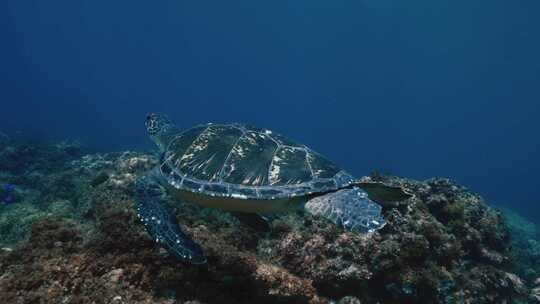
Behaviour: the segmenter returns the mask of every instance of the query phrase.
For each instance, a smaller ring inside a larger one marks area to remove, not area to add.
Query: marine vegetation
[[[379,174],[364,178],[365,182],[405,189],[412,197],[394,204],[382,204],[381,213],[387,225],[370,233],[357,233],[342,228],[318,214],[291,212],[269,221],[267,229],[260,229],[243,221],[232,213],[179,202],[169,195],[163,198],[168,206],[174,206],[170,213],[190,239],[195,240],[204,252],[207,264],[195,264],[184,262],[154,243],[137,216],[135,182],[161,163],[158,154],[140,152],[104,153],[87,154],[78,144],[35,144],[7,140],[0,148],[0,184],[16,184],[17,202],[12,204],[0,204],[0,291],[3,303],[313,303],[517,303],[536,303],[534,275],[524,276],[513,257],[510,231],[501,213],[488,206],[480,196],[448,179],[438,178],[421,181]]]

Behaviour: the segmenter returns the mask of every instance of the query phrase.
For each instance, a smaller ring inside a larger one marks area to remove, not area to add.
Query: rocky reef
[[[511,256],[513,264],[514,272],[526,281],[532,288],[536,299],[540,304],[540,275],[540,234],[537,225],[529,221],[510,209],[500,207],[502,213],[510,233],[512,237],[511,242],[512,249]]]
[[[479,196],[447,179],[420,181],[374,174],[368,179],[406,187],[415,197],[396,205],[383,207],[388,224],[381,230],[368,236],[346,232],[323,219],[305,214],[288,214],[273,220],[269,230],[255,229],[242,223],[229,213],[190,205],[175,205],[179,221],[184,228],[203,248],[208,257],[206,265],[192,265],[179,262],[155,245],[137,219],[133,206],[133,183],[136,177],[156,164],[156,155],[136,152],[97,154],[86,154],[79,145],[67,143],[49,145],[17,142],[4,135],[0,137],[0,183],[16,185],[16,202],[0,203],[0,291],[3,303],[302,303],[527,303],[535,301],[535,273],[528,272],[517,266],[509,229],[500,213],[489,207]]]

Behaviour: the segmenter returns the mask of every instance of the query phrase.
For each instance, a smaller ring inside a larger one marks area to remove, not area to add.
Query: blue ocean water
[[[78,139],[97,150],[150,149],[154,147],[145,133],[144,120],[146,112],[166,112],[182,129],[203,122],[245,122],[273,129],[310,146],[358,176],[378,171],[420,179],[436,176],[450,177],[480,193],[493,203],[509,206],[540,219],[538,178],[540,143],[538,138],[540,107],[540,21],[537,17],[540,3],[534,0],[428,1],[365,0],[325,1],[162,1],[158,2],[124,1],[27,1],[5,0],[0,4],[0,71],[1,130],[7,133],[21,132],[45,139]]]

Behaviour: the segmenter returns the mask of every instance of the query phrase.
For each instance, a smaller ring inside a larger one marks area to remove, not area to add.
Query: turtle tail
[[[182,230],[178,224],[174,212],[168,205],[165,199],[166,193],[153,174],[149,174],[138,178],[136,182],[136,207],[139,219],[142,221],[151,237],[160,245],[166,249],[170,254],[179,259],[190,262],[194,264],[201,264],[207,262],[199,245],[189,238]]]
[[[347,230],[364,233],[367,232],[372,232],[382,228],[386,223],[381,214],[381,206],[369,199],[367,193],[358,187],[353,187],[336,191],[312,198],[304,206],[305,210],[315,215],[319,215],[331,221]]]

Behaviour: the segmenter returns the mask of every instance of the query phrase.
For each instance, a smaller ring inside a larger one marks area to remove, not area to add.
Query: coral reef
[[[500,209],[504,217],[511,235],[511,240],[512,250],[511,255],[515,273],[525,280],[532,289],[532,300],[536,303],[540,303],[540,235],[536,225],[509,209],[500,207]]]
[[[531,301],[534,301],[534,303],[540,303],[540,278],[539,278],[534,281],[534,283],[533,288],[532,288],[530,297]]]
[[[135,178],[156,164],[155,155],[133,152],[84,155],[80,146],[68,143],[57,145],[16,144],[6,136],[0,138],[0,183],[13,183],[20,189],[20,201],[0,208],[0,291],[3,303],[303,303],[510,303],[534,298],[535,293],[522,282],[523,271],[515,273],[509,231],[500,213],[487,206],[480,197],[447,179],[432,179],[423,182],[377,174],[365,179],[404,187],[414,194],[413,198],[394,206],[386,206],[383,214],[389,223],[380,231],[367,235],[346,232],[323,219],[306,214],[288,214],[273,220],[269,231],[261,231],[245,225],[230,213],[188,205],[175,205],[181,226],[203,247],[209,262],[204,265],[190,265],[176,261],[153,243],[138,220],[133,209],[133,183]]]

